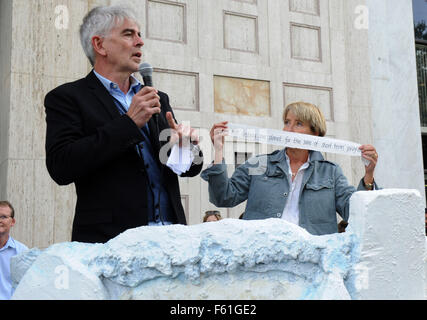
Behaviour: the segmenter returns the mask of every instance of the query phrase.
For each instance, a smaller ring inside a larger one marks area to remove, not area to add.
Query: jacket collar
[[[88,84],[88,88],[92,90],[94,94],[100,101],[102,105],[108,112],[112,118],[120,117],[120,113],[115,105],[112,97],[108,91],[102,83],[94,73],[93,69],[87,76],[86,80]]]
[[[283,149],[275,152],[271,154],[269,158],[269,162],[274,166],[278,167],[284,174],[288,174],[289,169],[288,166],[286,159],[285,152],[286,148]],[[309,156],[310,160],[309,163],[311,164],[317,161],[323,161],[324,159],[321,153],[317,151],[310,150],[310,154]],[[303,181],[303,185],[305,185],[310,177],[314,169],[314,166],[310,165],[306,170],[304,174]]]
[[[117,108],[112,97],[107,89],[98,77],[95,74],[93,69],[86,77],[89,89],[91,89],[102,105],[108,112],[112,118],[120,117],[120,113]],[[153,117],[149,120],[148,124],[150,132],[150,140],[156,152],[160,149],[160,143],[158,138],[159,134],[156,123]]]

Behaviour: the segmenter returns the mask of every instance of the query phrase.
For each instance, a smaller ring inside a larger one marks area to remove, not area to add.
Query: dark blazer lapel
[[[116,106],[112,97],[107,90],[96,76],[92,70],[87,76],[86,79],[88,83],[88,87],[92,90],[94,94],[100,101],[102,105],[108,112],[112,118],[120,117],[120,114]]]

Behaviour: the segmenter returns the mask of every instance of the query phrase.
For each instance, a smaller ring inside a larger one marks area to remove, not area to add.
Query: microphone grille
[[[139,66],[139,71],[141,75],[141,76],[145,77],[147,76],[151,76],[153,71],[153,69],[151,65],[149,63],[145,62]]]

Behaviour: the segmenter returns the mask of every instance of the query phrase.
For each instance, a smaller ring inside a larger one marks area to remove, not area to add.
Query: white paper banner
[[[358,148],[362,145],[353,142],[317,136],[264,128],[232,123],[228,123],[228,136],[234,137],[249,142],[255,142],[294,148],[313,150],[323,152],[342,154],[361,157],[361,150]],[[367,166],[370,162],[362,157],[363,161]]]

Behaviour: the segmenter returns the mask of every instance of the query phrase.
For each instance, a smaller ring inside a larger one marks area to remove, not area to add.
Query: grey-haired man
[[[168,96],[152,87],[143,86],[132,74],[138,70],[141,62],[143,42],[139,25],[131,10],[118,6],[95,8],[87,14],[80,29],[81,42],[93,69],[85,78],[59,86],[46,95],[45,104],[47,126],[46,145],[46,164],[51,177],[60,185],[75,183],[77,200],[71,240],[83,242],[105,242],[127,229],[144,225],[187,224],[181,200],[177,175],[158,157],[162,147],[179,139],[193,140],[192,148],[196,159],[181,176],[191,177],[199,174],[202,167],[201,152],[197,147],[198,139],[191,128],[184,128],[175,122]],[[159,133],[166,129],[175,129],[170,141],[159,141]],[[159,115],[157,123],[153,118],[154,113]]]

